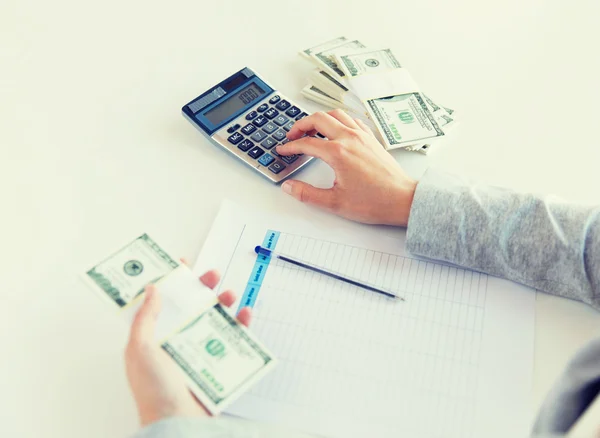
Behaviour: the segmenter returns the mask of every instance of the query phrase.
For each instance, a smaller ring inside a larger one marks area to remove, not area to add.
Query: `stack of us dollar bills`
[[[339,108],[364,121],[378,135],[386,150],[401,148],[426,154],[430,152],[456,122],[456,114],[454,110],[436,103],[421,91],[406,69],[404,69],[390,48],[370,49],[359,41],[342,36],[299,52],[302,56],[311,61],[317,67],[308,77],[308,83],[301,92],[308,99],[331,108]]]

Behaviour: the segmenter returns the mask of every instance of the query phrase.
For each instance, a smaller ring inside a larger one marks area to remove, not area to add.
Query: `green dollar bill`
[[[162,347],[181,368],[193,384],[191,387],[202,402],[206,404],[207,398],[213,406],[207,406],[212,412],[226,401],[236,396],[255,380],[260,373],[274,365],[275,358],[252,337],[246,329],[219,304],[216,305],[196,318],[184,328],[165,342]]]
[[[443,131],[429,110],[420,93],[409,93],[400,95],[366,101],[369,114],[388,147],[392,148],[402,144],[412,143],[444,135]]]
[[[390,49],[384,49],[380,50],[368,50],[350,54],[343,54],[338,57],[342,60],[343,67],[349,75],[349,76],[354,77],[365,74],[378,73],[390,70],[401,68],[400,64]]]
[[[338,66],[335,60],[335,55],[352,50],[364,49],[366,46],[356,39],[342,44],[322,51],[313,55],[316,60],[329,71],[332,72],[340,77],[344,77],[344,73]]]
[[[91,281],[97,286],[112,300],[120,307],[124,307],[143,291],[147,284],[154,283],[179,266],[178,262],[173,259],[153,240],[146,233],[117,252],[89,270],[86,274]]]
[[[330,49],[330,48],[338,46],[348,41],[347,37],[342,36],[320,44],[316,46],[312,47],[301,52],[304,56],[309,57],[315,53]]]

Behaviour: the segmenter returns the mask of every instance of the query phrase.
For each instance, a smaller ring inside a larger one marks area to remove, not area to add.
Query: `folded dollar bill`
[[[108,302],[130,322],[143,302],[145,286],[151,283],[155,284],[160,295],[162,307],[156,325],[155,340],[177,365],[185,377],[190,389],[205,407],[213,414],[219,413],[227,406],[272,369],[276,363],[276,359],[254,336],[247,328],[240,324],[230,310],[219,303],[216,294],[201,283],[188,267],[172,258],[148,235],[144,234],[115,253],[94,266],[84,274],[84,281],[104,300]]]

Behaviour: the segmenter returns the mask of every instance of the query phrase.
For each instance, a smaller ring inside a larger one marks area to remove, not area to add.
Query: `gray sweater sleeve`
[[[548,293],[582,301],[600,309],[600,208],[572,205],[550,197],[542,197],[529,194],[518,194],[508,190],[469,183],[453,176],[428,171],[418,185],[410,214],[407,237],[407,249],[415,254],[444,261],[522,283]],[[533,429],[534,436],[565,434],[593,401],[600,390],[600,340],[588,345],[573,359],[544,402]]]
[[[518,194],[505,189],[471,184],[453,176],[429,171],[418,184],[410,214],[407,237],[407,249],[415,254],[451,263],[521,283],[548,293],[585,302],[600,309],[600,208],[573,205],[550,197],[542,197],[529,194]]]

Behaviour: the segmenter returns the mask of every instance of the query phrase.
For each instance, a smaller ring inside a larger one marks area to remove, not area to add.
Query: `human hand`
[[[358,119],[353,119],[342,110],[335,110],[328,113],[319,112],[297,121],[287,136],[290,142],[276,149],[280,155],[305,154],[322,159],[335,170],[335,180],[332,188],[320,189],[298,180],[289,180],[283,183],[282,189],[300,201],[323,208],[343,217],[364,223],[406,226],[417,182],[406,174],[390,154],[386,152],[368,127]],[[310,136],[317,132],[325,135],[328,140]]]
[[[177,366],[162,348],[156,342],[154,336],[155,323],[160,311],[160,297],[154,285],[148,285],[145,290],[146,294],[145,299],[132,324],[129,341],[125,351],[126,373],[137,406],[140,422],[142,427],[163,419],[176,416],[209,416],[210,414],[193,395],[188,388],[183,375]],[[215,287],[219,280],[219,274],[215,271],[209,271],[200,277],[200,281],[211,289]],[[218,298],[221,303],[229,307],[235,302],[235,294],[230,291],[224,291]],[[248,326],[251,318],[251,309],[247,307],[238,312],[237,318],[243,325]]]

